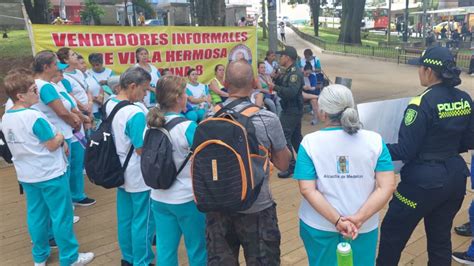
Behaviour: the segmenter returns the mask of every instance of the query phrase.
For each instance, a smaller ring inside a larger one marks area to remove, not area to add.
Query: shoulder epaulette
[[[412,98],[410,102],[409,101],[409,105],[414,105],[419,106],[421,103],[422,97],[430,91],[432,90],[430,89],[427,90],[418,96]]]

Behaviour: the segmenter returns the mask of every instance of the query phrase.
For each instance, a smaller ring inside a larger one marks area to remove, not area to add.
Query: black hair
[[[214,69],[215,74],[220,66],[226,67],[222,64],[217,64]]]
[[[140,48],[137,48],[135,53],[136,57],[136,61],[137,63],[139,62],[138,58],[138,54],[142,51],[147,51],[147,53],[149,53],[147,49],[143,47],[138,47]]]
[[[435,74],[437,78],[441,79],[443,84],[449,87],[454,87],[460,85],[462,81],[460,80],[461,68],[457,67],[455,62],[450,61],[446,63],[444,63],[444,68],[441,70],[431,68]]]
[[[305,66],[304,65],[303,71],[310,70],[311,70],[312,72],[313,68],[310,62],[308,61],[306,61]]]
[[[308,55],[309,56],[313,56],[313,54],[312,50],[308,48],[309,49],[305,49],[303,55],[304,53],[304,56]]]
[[[190,68],[186,73],[188,73],[185,75],[190,76],[190,74],[194,71],[196,70],[194,68]]]
[[[88,60],[90,64],[99,63],[99,64],[103,64],[103,58],[102,54],[98,53],[92,53],[88,56]]]
[[[257,68],[259,68],[261,64],[266,64],[264,62],[260,61],[257,63]]]

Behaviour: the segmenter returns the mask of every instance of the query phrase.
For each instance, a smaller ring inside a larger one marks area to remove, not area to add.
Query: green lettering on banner
[[[417,115],[417,111],[413,109],[407,109],[406,114],[405,112],[404,122],[406,126],[410,126],[416,119]]]

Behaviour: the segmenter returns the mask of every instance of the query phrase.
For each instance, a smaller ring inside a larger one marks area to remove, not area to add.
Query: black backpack
[[[141,156],[141,169],[145,184],[154,189],[167,189],[171,187],[179,174],[183,169],[191,156],[189,154],[177,171],[173,158],[173,148],[169,132],[177,125],[188,120],[182,117],[176,117],[165,124],[164,127],[156,128],[149,128],[145,134],[144,143]]]
[[[85,167],[88,178],[93,183],[108,189],[119,187],[124,184],[124,172],[133,153],[134,149],[133,144],[130,149],[123,165],[123,167],[116,151],[114,139],[112,132],[112,121],[117,112],[122,108],[129,105],[133,105],[133,103],[126,101],[120,101],[113,109],[109,116],[105,118],[97,130],[91,136],[87,144],[85,155]]]
[[[0,130],[0,155],[7,163],[12,164],[12,155],[8,146],[4,135],[2,130]]]
[[[196,129],[192,150],[193,154],[191,168],[194,198],[198,209],[202,212],[234,212],[243,211],[250,208],[257,198],[264,180],[265,176],[269,175],[270,169],[269,151],[258,143],[255,128],[250,118],[261,109],[257,105],[250,104],[237,113],[233,108],[249,98],[234,100],[234,101],[226,106],[218,105],[214,108],[215,115],[201,122]]]

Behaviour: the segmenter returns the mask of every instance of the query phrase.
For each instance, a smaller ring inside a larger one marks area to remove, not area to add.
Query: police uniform
[[[472,109],[473,103],[471,98],[466,92],[440,82],[430,87],[420,95],[412,99],[407,108],[400,128],[398,144],[391,144],[387,145],[393,160],[402,160],[405,164],[400,173],[401,179],[382,224],[379,251],[376,265],[397,265],[402,251],[419,221],[424,218],[424,222],[428,245],[429,265],[451,265],[451,248],[450,233],[453,219],[460,207],[464,198],[466,182],[469,171],[464,160],[458,153],[474,148],[474,119]],[[427,50],[420,59],[420,63],[435,70],[444,71],[449,64],[454,64],[454,60],[447,48],[435,47]]]
[[[280,120],[289,149],[292,147],[297,151],[302,140],[301,125],[303,113],[303,98],[302,94],[304,83],[304,78],[302,73],[296,63],[297,54],[295,48],[288,46],[285,50],[277,53],[278,54],[286,55],[293,59],[293,64],[287,68],[283,70],[279,77],[275,79],[275,85],[274,90],[277,91],[278,95],[281,99],[280,103],[281,105],[282,111],[280,115]],[[283,172],[278,177],[289,177],[292,173],[295,165],[294,154],[287,173]]]

